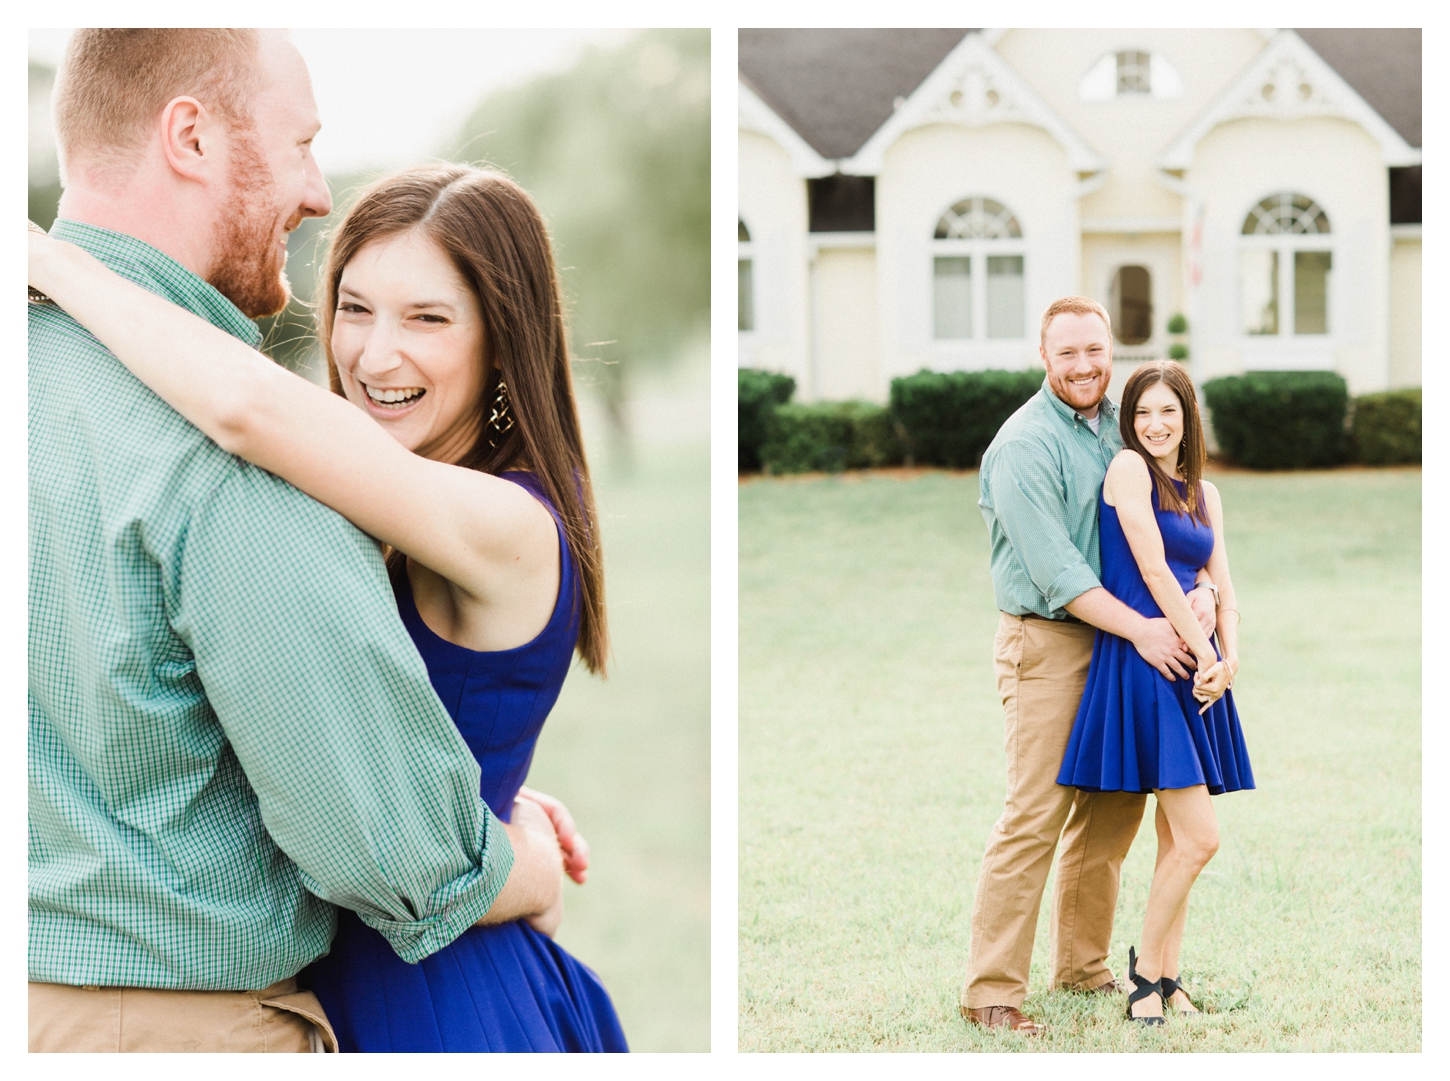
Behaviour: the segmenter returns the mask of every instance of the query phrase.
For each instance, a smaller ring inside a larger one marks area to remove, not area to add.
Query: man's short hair
[[[1084,296],[1067,296],[1054,301],[1044,311],[1041,322],[1040,341],[1041,346],[1045,351],[1045,336],[1050,323],[1057,315],[1066,313],[1083,314],[1095,314],[1101,317],[1108,330],[1110,338],[1112,333],[1110,317],[1106,309],[1096,301]]]
[[[260,36],[255,29],[175,28],[86,28],[73,31],[58,73],[54,97],[54,122],[63,171],[68,160],[109,171],[123,170],[137,159],[153,124],[167,103],[179,96],[192,96],[231,125],[245,130],[251,128],[251,107],[260,83],[258,64]]]

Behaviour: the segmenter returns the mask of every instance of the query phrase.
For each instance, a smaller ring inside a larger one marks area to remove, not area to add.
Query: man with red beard
[[[1061,839],[1052,910],[1051,987],[1092,992],[1119,990],[1107,963],[1121,864],[1139,828],[1146,797],[1139,793],[1081,791],[1055,783],[1087,677],[1096,627],[1130,640],[1145,659],[1170,679],[1191,677],[1193,656],[1165,618],[1147,619],[1108,593],[1099,582],[1098,494],[1109,463],[1122,447],[1116,407],[1105,397],[1112,374],[1112,334],[1107,310],[1089,298],[1072,296],[1053,301],[1041,319],[1040,353],[1047,373],[1042,389],[1003,424],[981,461],[979,504],[990,531],[992,578],[1001,616],[994,644],[994,665],[1005,714],[1007,788],[1004,812],[992,830],[982,862],[971,918],[970,956],[960,1011],[972,1023],[1036,1036],[1042,1028],[1022,1013],[1040,902],[1053,855]],[[1207,587],[1190,592],[1190,601],[1209,634],[1214,625],[1215,597]]]
[[[479,798],[479,767],[438,699],[399,617],[377,546],[346,521],[273,476],[223,452],[152,394],[64,312],[40,298],[29,307],[29,1044],[31,1051],[304,1051],[336,1046],[315,995],[297,987],[296,973],[329,949],[338,904],[355,910],[409,962],[434,953],[476,922],[508,921],[554,910],[560,891],[560,845],[548,813],[525,800],[505,827]],[[65,189],[53,233],[86,249],[120,273],[255,346],[261,336],[249,318],[278,312],[289,298],[283,271],[287,236],[304,218],[328,214],[332,200],[310,150],[319,125],[306,65],[283,33],[242,30],[77,30],[58,76],[55,107]]]

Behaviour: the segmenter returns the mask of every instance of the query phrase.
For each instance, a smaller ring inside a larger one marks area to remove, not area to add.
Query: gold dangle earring
[[[504,379],[500,375],[488,425],[490,447],[496,449],[500,440],[514,427],[515,421],[511,411],[511,405]]]

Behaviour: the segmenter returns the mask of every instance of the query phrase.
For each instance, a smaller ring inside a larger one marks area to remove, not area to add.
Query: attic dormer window
[[[1117,95],[1140,94],[1149,94],[1151,90],[1151,54],[1143,51],[1121,51],[1116,54],[1116,72],[1117,78],[1116,91]]]
[[[1078,91],[1081,100],[1102,102],[1114,100],[1148,99],[1165,100],[1179,97],[1183,91],[1182,81],[1176,69],[1161,53],[1142,49],[1124,49],[1108,53],[1099,58],[1082,78]]]

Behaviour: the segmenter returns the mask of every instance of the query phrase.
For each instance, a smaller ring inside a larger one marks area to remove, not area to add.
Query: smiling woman
[[[234,337],[121,278],[73,244],[32,235],[30,278],[96,335],[129,369],[220,446],[284,478],[390,547],[389,568],[401,616],[452,719],[480,765],[482,796],[502,820],[548,812],[566,870],[582,882],[589,855],[561,804],[522,788],[543,722],[555,703],[576,648],[586,667],[601,673],[607,648],[597,521],[575,406],[557,278],[543,221],[528,194],[503,175],[463,166],[426,166],[384,178],[363,194],[339,227],[325,270],[322,322],[335,395],[278,366]],[[359,914],[343,910],[331,952],[301,975],[324,1005],[343,1051],[626,1050],[612,1003],[597,977],[551,940],[559,918],[557,902],[520,920],[476,926],[417,964],[407,964]]]

